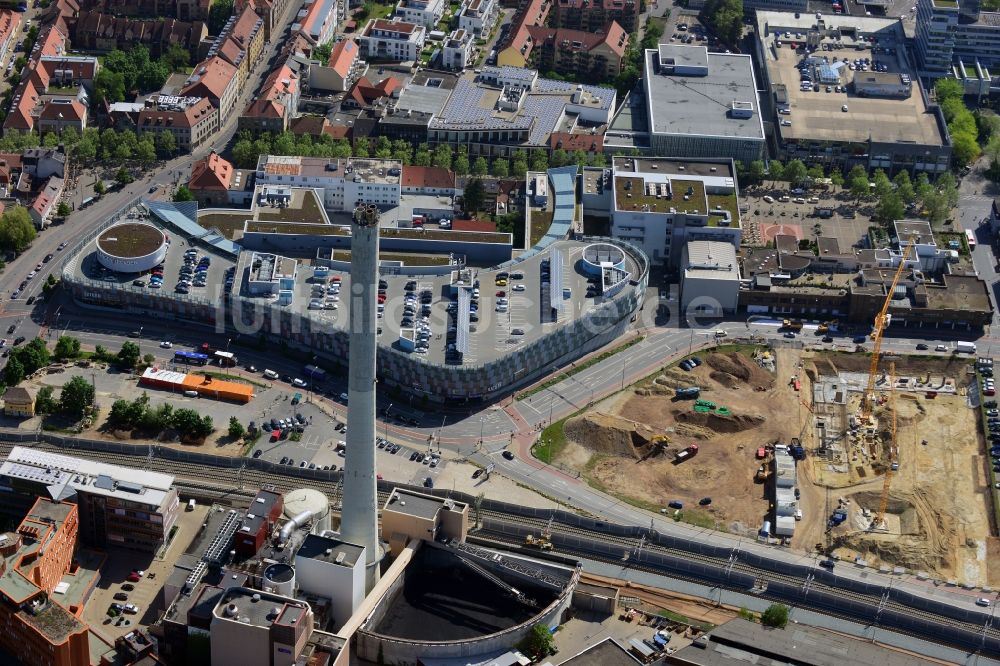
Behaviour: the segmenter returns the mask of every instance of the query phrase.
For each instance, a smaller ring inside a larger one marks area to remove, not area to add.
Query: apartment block
[[[402,21],[423,26],[429,30],[434,30],[443,16],[446,4],[444,0],[399,0],[395,12],[396,18]]]
[[[456,29],[443,41],[441,49],[441,64],[444,69],[461,71],[465,69],[471,61],[474,43],[474,39],[472,34],[462,29]]]
[[[362,46],[364,58],[403,62],[416,60],[424,46],[426,35],[426,28],[422,25],[399,21],[391,21],[383,19],[372,19],[365,26],[358,38],[358,42]]]
[[[638,27],[638,20],[640,3],[633,0],[554,0],[554,20],[553,27],[571,28],[591,32],[596,32],[613,20],[622,26],[627,33],[633,33]]]
[[[496,22],[499,11],[499,5],[497,0],[464,0],[458,18],[458,28],[477,36],[487,36],[492,30]]]
[[[551,28],[544,26],[533,26],[526,28],[531,37],[530,61],[540,71],[554,71],[561,74],[574,74],[586,80],[600,81],[612,79],[620,73],[623,59],[629,42],[629,36],[617,22],[613,21],[597,32],[593,32],[564,28]]]
[[[156,136],[168,132],[173,134],[177,149],[189,152],[203,143],[218,130],[220,113],[207,97],[182,97],[161,95],[147,100],[143,109],[139,112],[137,132],[140,136],[148,133]]]
[[[40,497],[49,497],[74,503],[78,506],[81,541],[100,549],[115,546],[155,553],[163,544],[178,515],[179,503],[172,476],[117,466],[16,446],[0,466],[0,490],[6,498],[0,509],[3,515],[15,515]]]

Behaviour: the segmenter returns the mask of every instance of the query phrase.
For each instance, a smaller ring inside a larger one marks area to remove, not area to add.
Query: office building
[[[0,491],[9,499],[0,511],[18,511],[38,497],[48,497],[56,500],[74,502],[79,508],[80,538],[86,544],[100,548],[121,547],[155,553],[165,542],[179,512],[179,502],[172,476],[86,460],[25,447],[15,446],[0,467]]]
[[[629,241],[640,247],[652,260],[673,267],[680,266],[685,245],[691,241],[717,241],[739,248],[741,237],[741,227],[734,167],[732,160],[684,160],[669,158],[614,157],[608,178],[611,200],[611,233],[613,237]]]
[[[752,61],[750,55],[710,53],[706,47],[660,44],[657,50],[646,50],[644,79],[651,154],[690,158],[723,157],[746,162],[762,158],[765,153],[765,136]]]
[[[710,241],[692,241],[687,243],[682,256],[681,268],[681,310],[683,314],[711,316],[717,317],[736,313],[738,306],[740,283],[739,264],[736,255],[736,248],[728,242]]]
[[[989,89],[1000,83],[994,84],[989,69],[1000,66],[1000,14],[992,11],[981,11],[979,0],[917,0],[917,14],[914,48],[921,76],[936,78],[955,76],[961,78],[962,70],[971,77],[973,72]]]
[[[256,174],[257,184],[316,188],[323,192],[323,206],[328,210],[337,212],[352,211],[360,204],[365,203],[387,208],[399,205],[401,162],[395,160],[318,158],[291,156],[260,155]]]

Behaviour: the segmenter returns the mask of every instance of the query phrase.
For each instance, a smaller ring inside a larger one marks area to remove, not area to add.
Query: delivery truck
[[[955,344],[954,352],[959,353],[964,353],[975,354],[977,349],[976,344],[971,342],[957,341]]]

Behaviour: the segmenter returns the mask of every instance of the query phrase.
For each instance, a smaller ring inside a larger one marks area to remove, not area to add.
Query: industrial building
[[[293,666],[305,649],[313,631],[313,614],[308,604],[294,599],[243,587],[229,588],[222,594],[213,610],[209,629],[211,644],[211,665],[216,666],[252,666],[258,664],[270,664],[274,666]]]
[[[151,366],[145,369],[139,381],[141,385],[182,393],[189,391],[194,391],[200,396],[243,403],[249,402],[253,396],[253,385],[225,380],[216,379],[209,375],[191,374]]]
[[[916,67],[909,59],[902,23],[897,19],[841,14],[817,17],[807,13],[796,15],[787,12],[757,11],[754,59],[763,81],[762,111],[773,141],[771,152],[784,160],[798,159],[809,165],[818,164],[848,171],[857,164],[870,171],[879,167],[891,173],[901,169],[937,174],[949,170],[952,150],[944,116],[920,83]]]
[[[611,199],[611,232],[613,237],[633,243],[642,249],[652,261],[676,268],[680,264],[686,243],[695,240],[724,242],[738,248],[742,235],[734,165],[730,159],[696,160],[664,158],[614,157],[606,182]],[[584,198],[585,212],[587,204],[596,200]]]
[[[172,476],[116,466],[15,445],[0,467],[0,490],[7,499],[0,510],[8,516],[22,513],[38,496],[75,503],[78,507],[81,540],[86,544],[101,548],[116,546],[155,553],[164,543],[177,518],[179,503]]]
[[[681,279],[681,312],[687,315],[696,315],[718,317],[734,313],[738,310],[740,283],[739,263],[736,256],[736,249],[731,243],[715,241],[691,241],[686,244],[680,265]]]
[[[648,119],[650,154],[686,158],[727,158],[747,162],[762,158],[765,154],[765,135],[752,58],[748,55],[709,52],[707,47],[666,44],[660,44],[657,49],[646,49],[643,81],[645,88],[646,115]]]
[[[251,557],[261,549],[275,527],[284,507],[283,497],[275,491],[261,488],[250,505],[234,538],[234,548],[238,556]]]

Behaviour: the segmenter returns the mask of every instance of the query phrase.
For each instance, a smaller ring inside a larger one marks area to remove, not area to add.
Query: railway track
[[[308,480],[244,468],[217,468],[191,462],[170,460],[142,454],[140,448],[133,454],[110,453],[83,449],[68,449],[44,443],[35,443],[34,448],[116,465],[146,469],[175,476],[178,488],[213,493],[220,497],[250,499],[260,486],[270,484],[282,493],[307,485],[327,494],[336,510],[341,501],[340,484],[334,481]],[[811,581],[809,591],[854,601],[869,607],[875,607],[912,617],[919,617],[929,624],[946,625],[964,633],[1000,640],[1000,628],[988,628],[984,633],[983,626],[917,609],[888,599]],[[645,542],[641,550],[645,553],[697,562],[713,569],[727,569],[763,582],[780,584],[792,589],[802,589],[808,583],[799,577],[754,567],[737,559],[734,563],[726,559]],[[629,554],[627,568],[662,575],[665,569],[645,564],[633,557],[639,539],[597,532],[554,521],[550,527],[553,534],[621,547],[623,556]],[[546,519],[518,515],[484,508],[480,510],[480,519],[484,525],[491,521],[519,526],[538,535],[550,524]],[[474,534],[504,544],[523,546],[523,535],[515,536],[480,526]],[[587,551],[574,552],[570,549],[563,552],[611,564],[623,564],[623,559],[605,556]],[[705,579],[670,569],[669,576],[705,585]],[[822,612],[856,622],[857,617],[823,606]],[[6,457],[15,444],[0,441],[0,456]],[[746,588],[721,584],[734,592],[747,593]],[[927,635],[900,628],[892,629],[919,637]],[[388,499],[388,491],[379,490],[380,505]],[[760,596],[769,597],[765,590]]]

